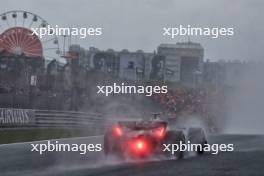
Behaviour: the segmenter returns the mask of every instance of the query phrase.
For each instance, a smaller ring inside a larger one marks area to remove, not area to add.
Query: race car
[[[163,156],[175,159],[180,159],[184,157],[184,151],[177,150],[172,156],[172,152],[164,152],[164,144],[175,144],[186,143],[188,139],[191,143],[200,144],[202,146],[207,143],[206,137],[203,128],[169,128],[167,121],[157,120],[146,121],[142,120],[143,121],[119,121],[113,124],[106,132],[104,136],[104,152],[106,156],[110,155],[114,155],[120,158],[142,158]],[[203,148],[199,148],[197,151],[198,155],[203,153]]]

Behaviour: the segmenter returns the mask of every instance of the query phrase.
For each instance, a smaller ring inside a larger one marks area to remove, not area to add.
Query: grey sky
[[[205,47],[205,59],[234,59],[247,60],[264,59],[263,54],[264,39],[263,35],[264,27],[264,0],[160,0],[6,0],[1,2],[0,11],[2,13],[6,11],[19,9],[22,10],[27,10],[37,14],[45,19],[52,25],[58,24],[63,27],[83,27],[94,26],[103,27],[103,36],[83,39],[78,41],[84,48],[89,48],[89,46],[94,46],[103,49],[112,48],[118,50],[126,48],[132,51],[139,49],[152,52],[161,43],[175,43],[179,41],[186,41],[186,38],[178,38],[170,39],[162,37],[162,28],[165,26],[176,26],[180,24],[204,27],[235,27],[235,35],[232,37],[222,37],[218,39],[212,39],[209,37],[192,37],[191,41],[199,42]]]

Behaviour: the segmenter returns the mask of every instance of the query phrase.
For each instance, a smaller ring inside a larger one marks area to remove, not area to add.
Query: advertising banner
[[[33,110],[27,109],[10,109],[0,108],[0,127],[3,126],[11,126],[9,127],[16,126],[21,126],[30,125],[34,124],[35,119],[35,115]]]

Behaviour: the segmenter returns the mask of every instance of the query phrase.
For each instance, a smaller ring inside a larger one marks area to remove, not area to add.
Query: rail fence
[[[105,127],[105,120],[103,115],[83,112],[67,111],[45,110],[21,109],[0,108],[0,128],[22,128],[26,127],[29,128],[33,127],[48,128],[86,128],[101,129]]]

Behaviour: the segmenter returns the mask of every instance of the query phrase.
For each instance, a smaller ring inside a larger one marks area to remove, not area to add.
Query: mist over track
[[[43,176],[47,175],[70,176],[95,176],[93,175],[102,176],[128,176],[132,175],[143,176],[167,175],[198,176],[214,175],[225,176],[223,175],[231,176],[235,175],[244,176],[259,176],[264,175],[264,170],[263,166],[264,160],[264,135],[235,135],[230,134],[226,135],[213,135],[209,136],[210,143],[234,143],[235,152],[224,152],[217,154],[219,155],[206,154],[202,156],[196,156],[186,157],[185,159],[173,161],[174,160],[156,160],[136,162],[132,161],[123,162],[115,159],[105,159],[102,152],[90,152],[85,155],[81,155],[77,152],[51,152],[40,155],[35,152],[31,152],[31,147],[30,143],[26,143],[6,144],[0,145],[0,166],[1,176],[12,176],[18,175],[22,176],[27,175],[38,175]],[[66,139],[59,140],[60,143],[75,143],[79,144],[84,143],[102,143],[102,136],[95,136],[91,137],[86,137]],[[44,143],[43,141],[35,142],[36,143]]]

